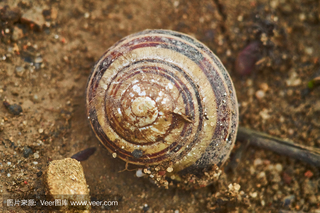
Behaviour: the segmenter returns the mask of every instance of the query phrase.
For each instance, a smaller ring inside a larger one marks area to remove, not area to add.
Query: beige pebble
[[[36,159],[40,157],[38,153],[34,153],[34,158]]]
[[[168,171],[166,172],[172,172],[173,170],[173,168],[172,167],[168,167],[166,170]]]
[[[288,133],[289,135],[293,135],[294,134],[294,130],[290,128],[289,130],[288,128]]]
[[[275,166],[275,168],[278,172],[282,172],[283,168],[281,164],[279,163],[278,162]]]
[[[266,83],[261,83],[259,87],[260,87],[260,89],[266,92],[269,88],[268,89],[268,84]]]
[[[257,166],[262,164],[263,163],[261,159],[260,158],[256,158],[254,161],[254,166]]]
[[[261,100],[262,99],[265,97],[265,92],[263,90],[259,90],[257,91],[256,91],[255,95],[257,99]]]
[[[85,201],[89,202],[90,200],[89,189],[87,185],[82,166],[79,161],[69,158],[61,160],[55,160],[50,163],[47,170],[45,177],[47,188],[47,193],[51,198],[51,200],[62,199],[60,200],[66,199],[68,202],[73,201]],[[70,206],[61,206],[60,210],[64,211],[68,210],[68,212],[78,212],[79,210],[75,208],[70,211]],[[91,206],[87,205],[85,210],[80,212],[89,212]]]
[[[262,112],[261,110],[259,114],[263,120],[266,120],[270,118],[269,111],[267,109],[263,109]]]
[[[256,198],[257,196],[257,192],[251,192],[250,195],[252,198]]]
[[[262,178],[266,178],[264,177],[266,176],[264,171],[263,171],[261,172],[257,175],[258,180],[259,179]]]

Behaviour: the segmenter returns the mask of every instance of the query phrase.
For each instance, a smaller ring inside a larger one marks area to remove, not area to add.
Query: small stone
[[[39,134],[41,134],[45,131],[41,128],[38,130]]]
[[[142,209],[145,213],[146,212],[149,210],[149,206],[146,204],[145,204]]]
[[[40,100],[37,94],[34,94],[32,97],[32,101],[36,103],[39,103],[40,101]]]
[[[288,133],[289,135],[293,135],[294,134],[294,130],[290,128],[289,130],[288,128]]]
[[[58,9],[54,7],[52,7],[51,10],[51,19],[53,20],[57,19],[58,13]]]
[[[35,69],[37,69],[37,70],[45,66],[44,65],[43,63],[42,65],[43,60],[42,57],[38,56],[39,57],[36,57],[34,61]]]
[[[274,9],[276,9],[278,7],[279,3],[279,1],[277,0],[273,0],[271,1],[270,2],[270,6]]]
[[[266,83],[262,83],[259,85],[260,89],[262,89],[265,93],[268,89],[268,84]]]
[[[279,187],[279,185],[278,184],[274,184],[273,186],[272,184],[272,189],[276,191],[278,191]]]
[[[86,202],[90,202],[90,198],[89,191],[84,174],[83,169],[80,162],[74,159],[67,158],[62,160],[57,160],[51,161],[49,165],[45,176],[45,180],[47,187],[47,191],[48,195],[52,197],[53,200],[60,199],[66,199],[70,202],[77,201]],[[70,211],[70,206],[61,206],[59,210],[65,212],[66,210]],[[90,210],[90,205],[85,205],[83,210]],[[73,207],[70,212],[77,212]]]
[[[27,146],[25,146],[23,152],[23,156],[26,158],[28,158],[30,154],[34,154],[33,153],[32,149]]]
[[[44,9],[42,12],[42,14],[46,20],[49,20],[51,16],[51,10],[49,9]]]
[[[23,38],[24,37],[23,30],[16,26],[14,26],[11,38],[13,41],[17,41]]]
[[[36,159],[40,157],[38,153],[34,153],[34,158]]]
[[[239,184],[235,183],[233,185],[233,189],[237,192],[240,190],[241,186]]]
[[[43,173],[44,172],[40,171],[36,173],[37,175],[37,177],[41,177]]]
[[[27,24],[31,27],[29,28],[36,30],[41,31],[44,24],[45,24],[45,20],[42,13],[42,8],[40,7],[33,7],[27,11],[23,14],[22,15],[21,19],[20,19],[22,23]]]
[[[281,178],[279,174],[274,172],[273,175],[272,182],[277,183],[279,183],[281,180]]]
[[[295,71],[294,69],[293,69],[289,71],[289,77],[286,81],[287,86],[299,86],[301,83],[302,82],[298,75]]]
[[[261,172],[257,175],[258,180],[259,179],[262,178],[266,178],[264,177],[266,176],[264,171],[263,171]]]
[[[305,49],[305,53],[309,55],[312,55],[313,53],[313,48],[311,47],[306,47]]]
[[[256,98],[260,100],[264,98],[265,96],[265,92],[262,90],[258,90],[255,94]]]
[[[34,63],[42,63],[43,61],[42,57],[39,56],[35,58]]]
[[[9,173],[7,173],[7,177],[11,177],[11,174]]]
[[[139,177],[139,178],[144,176],[145,175],[142,171],[142,169],[138,169],[136,172],[136,176]]]
[[[300,13],[302,14],[299,14],[299,18],[302,22],[303,21],[306,19],[306,15],[304,13]]]
[[[291,11],[293,10],[291,4],[284,4],[281,8],[282,12],[287,15],[293,12]]]
[[[282,201],[283,201],[283,205],[285,206],[289,206],[293,201],[295,199],[295,195],[289,195],[285,197],[284,197]]]
[[[253,192],[251,194],[250,192],[250,196],[253,198],[256,198],[258,194],[257,192]]]
[[[254,160],[254,166],[258,166],[262,164],[264,162],[259,158],[258,158]]]
[[[317,204],[318,200],[317,202],[317,199],[315,195],[311,195],[310,197],[309,195],[309,200],[310,204]]]
[[[169,167],[165,170],[168,172],[172,172],[173,170],[173,168],[171,167]]]
[[[263,120],[266,120],[270,118],[270,115],[267,113],[269,112],[268,109],[261,109],[263,110],[259,112],[259,114]]]
[[[143,155],[143,151],[141,150],[135,149],[132,153],[132,154],[135,158],[139,158]]]
[[[309,169],[308,171],[304,173],[304,176],[308,178],[310,178],[314,175],[313,174]]]
[[[21,89],[19,88],[12,88],[11,91],[12,95],[18,96]]]
[[[115,158],[117,157],[117,153],[112,153],[112,157]]]
[[[279,163],[278,162],[275,166],[275,170],[279,172],[282,172],[283,168],[281,164]]]
[[[85,17],[86,19],[90,17],[90,13],[86,12],[84,15],[84,19]]]
[[[3,103],[5,107],[6,107],[9,112],[10,113],[14,115],[20,115],[20,114],[22,111],[22,107],[20,105],[14,104],[10,105],[8,102],[4,101]]]

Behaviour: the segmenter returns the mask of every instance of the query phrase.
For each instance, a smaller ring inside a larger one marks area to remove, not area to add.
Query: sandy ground
[[[167,189],[158,188],[147,179],[135,177],[135,171],[118,172],[125,168],[125,162],[112,157],[93,135],[85,115],[85,92],[86,82],[93,64],[113,43],[127,35],[146,29],[164,28],[189,34],[206,44],[224,63],[234,82],[238,97],[240,114],[240,125],[278,137],[290,139],[297,143],[314,147],[320,147],[320,88],[313,79],[320,76],[320,1],[302,0],[241,1],[225,0],[199,1],[157,0],[153,1],[133,0],[113,0],[107,1],[79,0],[59,1],[5,0],[0,2],[1,9],[0,78],[0,99],[4,104],[0,104],[0,186],[1,194],[17,195],[22,198],[31,194],[43,194],[45,190],[42,178],[49,161],[68,157],[88,147],[97,147],[96,153],[87,160],[82,162],[86,178],[92,195],[103,194],[118,199],[120,205],[111,209],[118,212],[285,212],[320,212],[320,174],[317,168],[296,160],[264,150],[248,147],[242,155],[241,162],[232,171],[223,175],[223,181],[197,190]],[[248,197],[249,202],[231,201],[221,195],[228,183],[240,183],[242,193]],[[236,64],[238,54],[255,41],[259,41],[259,52],[246,49],[248,63],[244,72]],[[237,142],[234,151],[241,145]],[[18,206],[14,211],[23,211]]]

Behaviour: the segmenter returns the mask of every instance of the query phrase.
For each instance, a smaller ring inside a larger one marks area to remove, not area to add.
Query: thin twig
[[[261,148],[270,150],[277,153],[281,155],[285,155],[292,158],[303,161],[307,163],[311,164],[317,167],[320,167],[320,149],[312,147],[302,145],[289,141],[279,138],[273,137],[267,134],[252,130],[243,127],[239,127],[237,136],[237,140],[241,142],[248,142],[252,145]]]

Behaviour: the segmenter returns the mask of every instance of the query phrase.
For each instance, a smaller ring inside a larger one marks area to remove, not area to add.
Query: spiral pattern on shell
[[[238,122],[238,109],[235,91],[231,80],[226,70],[218,58],[203,44],[187,35],[169,30],[147,30],[127,36],[119,41],[106,51],[95,65],[89,78],[86,95],[87,107],[87,114],[93,130],[97,137],[108,150],[129,163],[141,165],[155,165],[169,162],[175,172],[190,172],[199,171],[213,164],[220,166],[226,161],[234,144]]]

